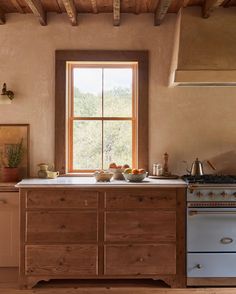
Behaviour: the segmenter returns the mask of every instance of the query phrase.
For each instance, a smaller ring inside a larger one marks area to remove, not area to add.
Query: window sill
[[[60,177],[93,177],[93,173],[67,173],[65,174],[61,174]]]

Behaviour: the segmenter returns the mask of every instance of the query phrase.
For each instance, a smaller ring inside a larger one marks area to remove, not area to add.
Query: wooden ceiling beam
[[[113,0],[113,25],[115,26],[119,26],[120,24],[120,0]]]
[[[19,4],[17,0],[11,0],[11,1],[13,5],[19,13],[24,13],[24,10],[23,9]]]
[[[136,0],[135,3],[135,14],[139,14],[141,9],[141,0]]]
[[[33,14],[39,18],[39,21],[42,26],[46,26],[47,24],[47,19],[46,12],[45,12],[41,3],[39,0],[25,0],[26,4],[29,6],[33,13]]]
[[[158,5],[154,14],[154,25],[156,26],[160,25],[164,18],[167,12],[172,0],[159,0],[159,1]]]
[[[204,4],[203,2],[202,11],[202,17],[205,18],[209,18],[210,15],[213,10],[221,5],[224,1],[225,0],[205,0]]]
[[[5,24],[6,20],[5,18],[5,14],[0,7],[0,25],[1,25]]]
[[[187,7],[189,3],[190,0],[184,0],[183,3],[183,7]]]
[[[224,6],[222,7],[228,8],[230,5],[231,0],[224,0],[222,5]]]
[[[93,13],[97,14],[98,13],[97,0],[91,0],[91,4],[93,12]]]
[[[70,19],[72,25],[75,26],[78,24],[77,17],[77,12],[74,1],[72,0],[62,0],[63,3],[65,7],[67,13]]]

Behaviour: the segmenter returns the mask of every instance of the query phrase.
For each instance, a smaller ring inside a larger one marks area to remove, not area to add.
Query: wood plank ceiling
[[[5,24],[7,19],[6,15],[9,13],[23,13],[21,14],[33,13],[38,20],[40,24],[44,26],[47,25],[47,12],[67,13],[68,18],[72,25],[77,25],[79,22],[79,18],[78,14],[83,13],[113,13],[113,26],[120,26],[122,13],[132,13],[136,14],[145,13],[154,13],[154,25],[160,25],[164,19],[167,13],[177,13],[182,8],[192,6],[200,6],[202,11],[202,18],[208,18],[214,10],[221,6],[225,8],[234,7],[236,6],[236,0],[0,0],[0,24]]]

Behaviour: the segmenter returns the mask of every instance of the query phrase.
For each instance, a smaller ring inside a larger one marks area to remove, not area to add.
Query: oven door
[[[236,208],[220,208],[188,208],[187,215],[187,252],[236,252]]]

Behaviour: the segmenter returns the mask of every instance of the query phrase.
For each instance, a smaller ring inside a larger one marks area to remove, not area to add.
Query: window
[[[55,166],[62,173],[70,173],[91,172],[95,170],[108,168],[110,161],[119,164],[128,164],[133,167],[148,168],[148,86],[147,82],[148,64],[147,51],[79,51],[61,50],[56,52],[56,86],[55,109],[56,122],[55,143]]]
[[[67,139],[68,159],[68,172],[85,172],[108,168],[110,162],[115,162],[119,164],[128,164],[131,166],[136,166],[136,152],[137,146],[136,142],[137,122],[136,106],[137,96],[137,62],[99,62],[93,63],[79,62],[75,63],[67,62],[68,84],[68,135]]]

